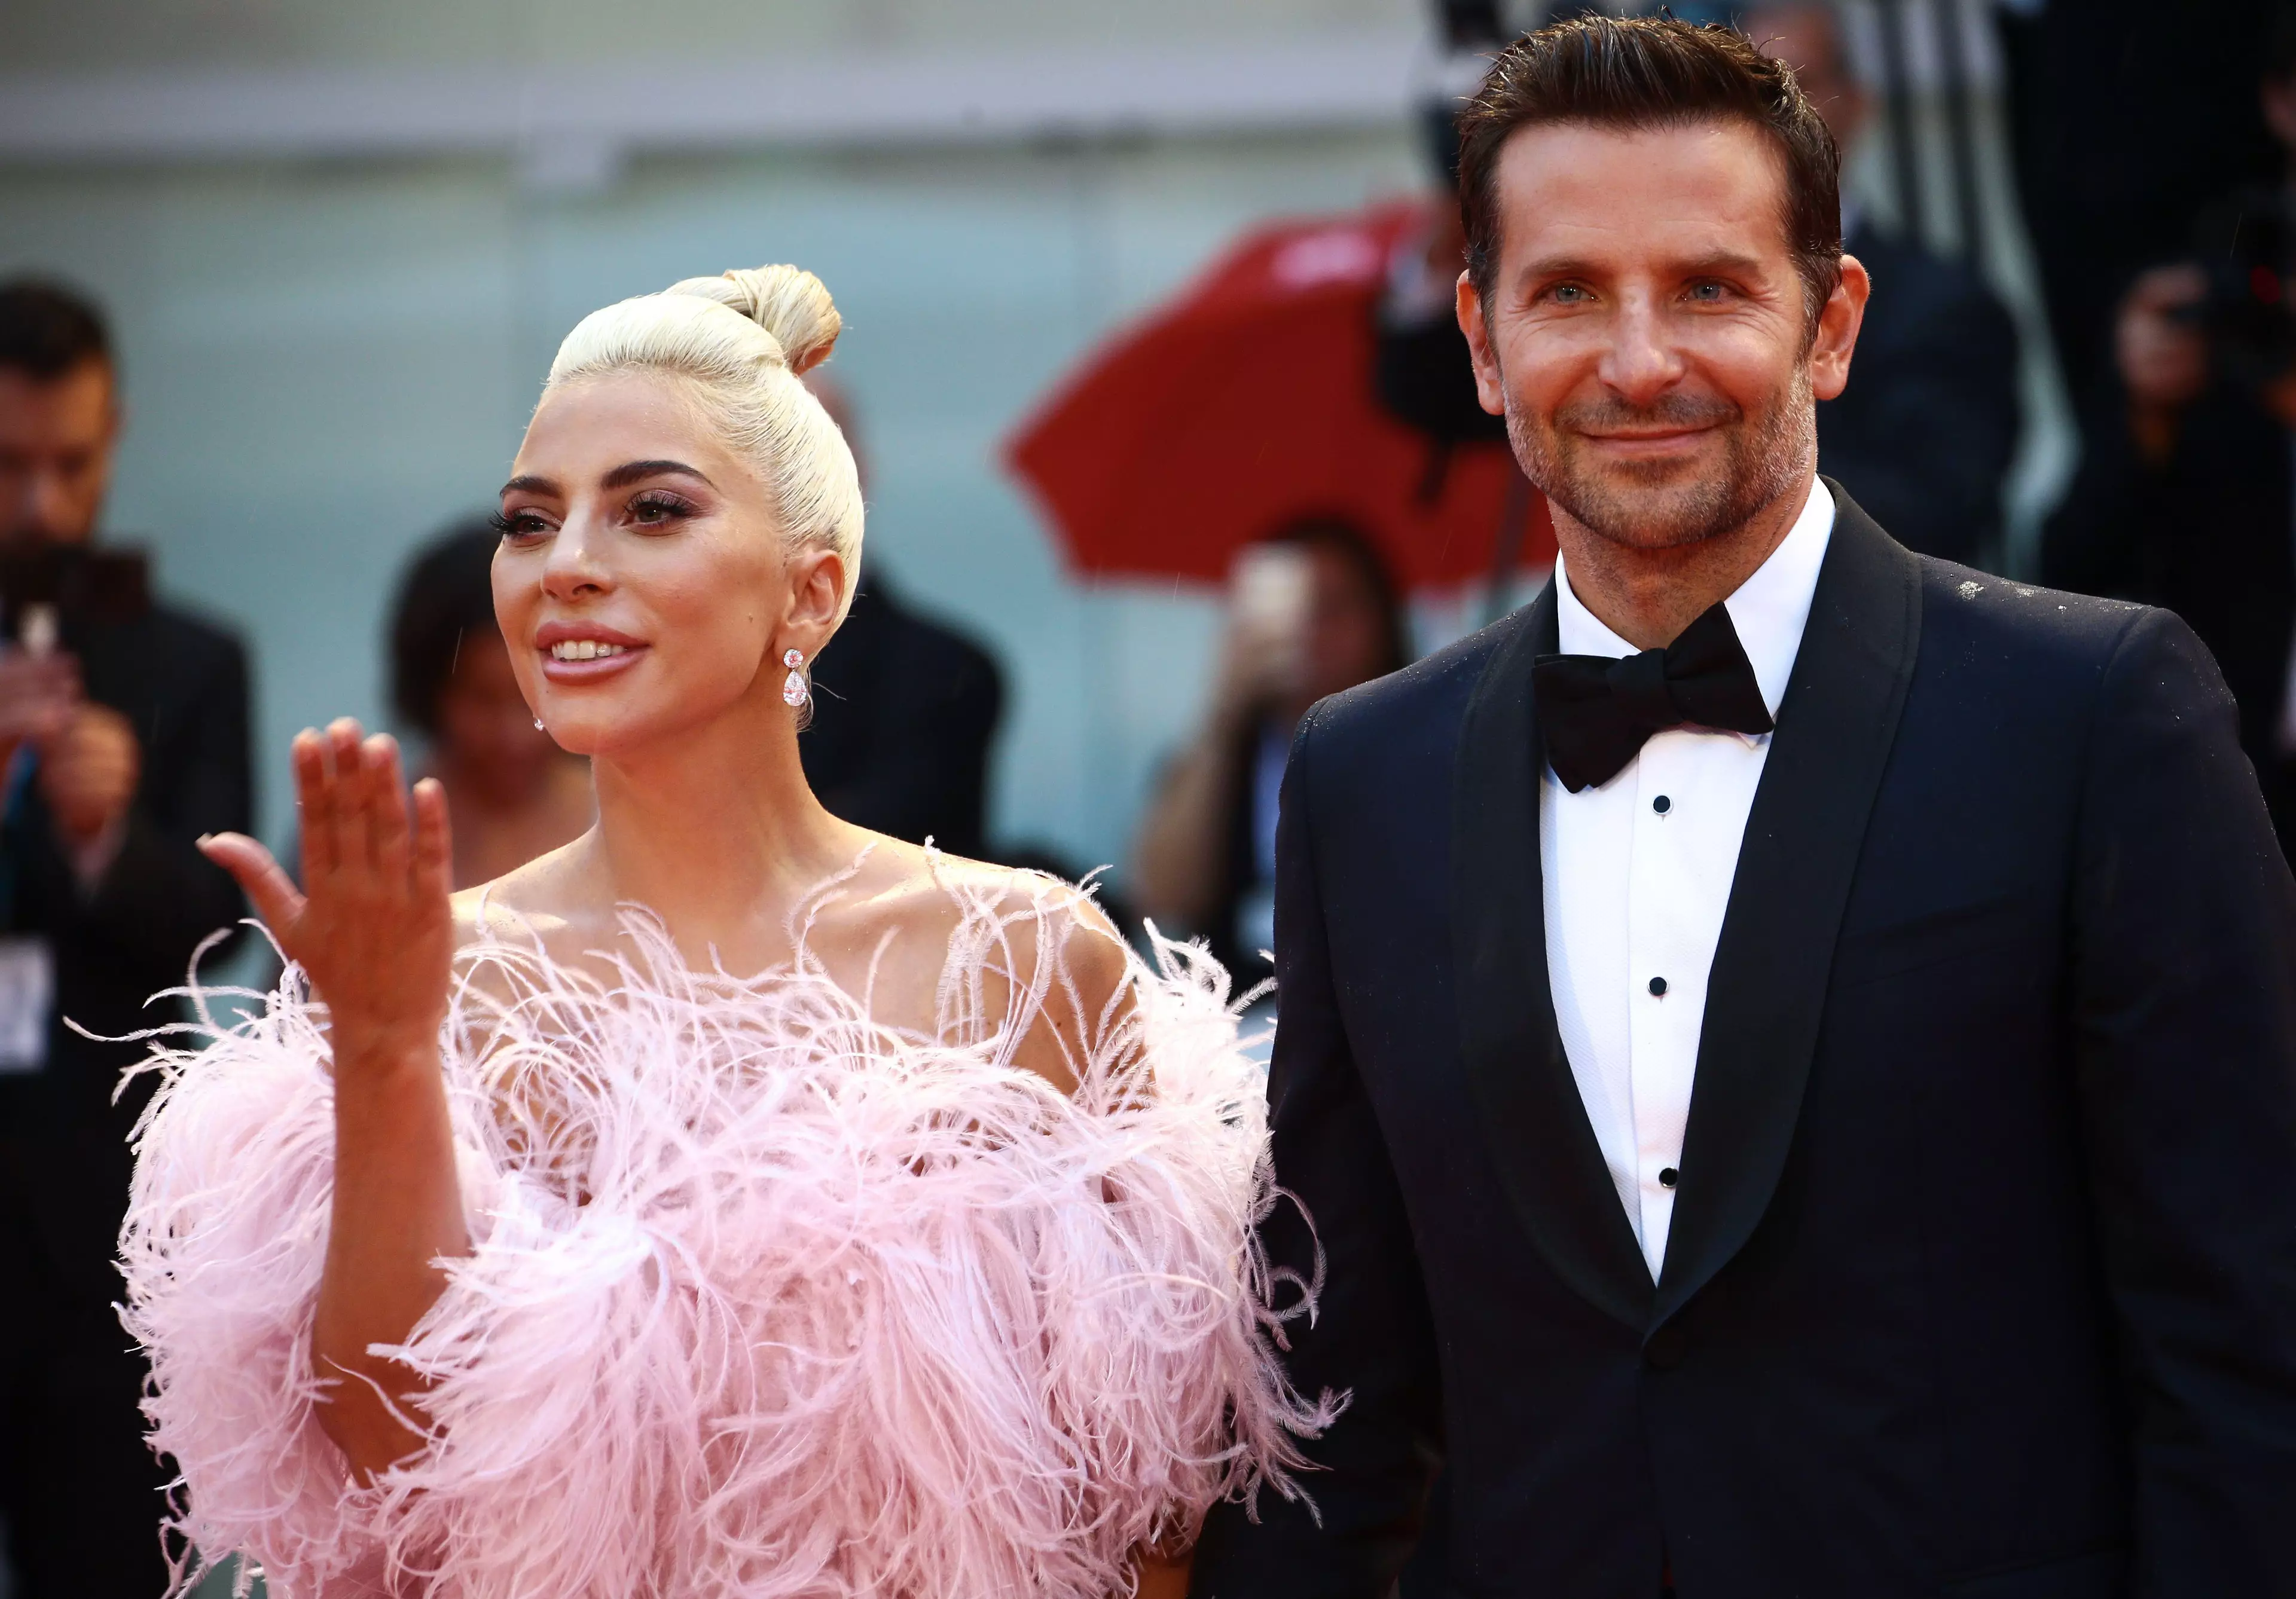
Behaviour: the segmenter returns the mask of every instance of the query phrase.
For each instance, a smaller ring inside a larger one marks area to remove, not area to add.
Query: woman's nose
[[[553,597],[562,600],[607,592],[612,582],[594,547],[593,535],[583,522],[570,519],[552,541],[543,573],[543,589]]]

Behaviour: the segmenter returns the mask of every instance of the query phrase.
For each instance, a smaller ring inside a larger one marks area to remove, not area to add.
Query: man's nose
[[[35,472],[25,507],[28,529],[53,538],[66,530],[75,507],[70,488],[62,472],[43,470]]]
[[[23,473],[9,472],[4,504],[0,504],[0,519],[9,537],[57,538],[70,519],[71,505],[67,486],[61,472],[36,466]]]
[[[1684,365],[1669,338],[1662,320],[1650,306],[1631,304],[1624,308],[1613,324],[1611,340],[1602,362],[1600,374],[1604,384],[1631,405],[1641,406],[1652,403],[1680,380]]]

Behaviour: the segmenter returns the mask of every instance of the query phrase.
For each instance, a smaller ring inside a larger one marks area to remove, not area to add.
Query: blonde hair
[[[767,485],[788,550],[826,547],[841,556],[846,576],[837,621],[849,611],[858,577],[865,512],[855,460],[844,435],[800,376],[828,357],[842,322],[825,287],[814,275],[786,264],[685,280],[659,293],[626,299],[590,314],[566,336],[552,365],[544,393],[574,380],[630,370],[667,373],[688,380],[707,414],[731,445],[752,463]]]

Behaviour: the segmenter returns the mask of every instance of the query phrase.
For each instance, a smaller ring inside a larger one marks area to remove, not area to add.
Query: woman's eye
[[[627,514],[633,522],[644,527],[661,527],[692,515],[694,512],[691,505],[676,496],[665,494],[653,494],[638,496],[630,503]]]
[[[521,511],[508,512],[496,512],[491,519],[497,532],[507,540],[535,537],[548,531],[547,522],[533,511]]]

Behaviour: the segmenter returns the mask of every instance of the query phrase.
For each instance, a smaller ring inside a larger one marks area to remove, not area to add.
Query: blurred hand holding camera
[[[64,731],[81,699],[78,666],[70,657],[37,654],[19,649],[0,649],[0,764],[4,764],[25,741],[43,745]]]
[[[1311,558],[1301,549],[1283,545],[1263,545],[1242,551],[1235,563],[1219,668],[1214,689],[1211,722],[1226,734],[1275,706],[1287,703],[1300,693],[1306,668],[1307,628],[1310,619],[1313,577]]]
[[[78,854],[104,840],[126,816],[141,775],[141,750],[131,722],[117,710],[88,701],[70,705],[58,730],[40,742],[39,784],[62,843]]]

